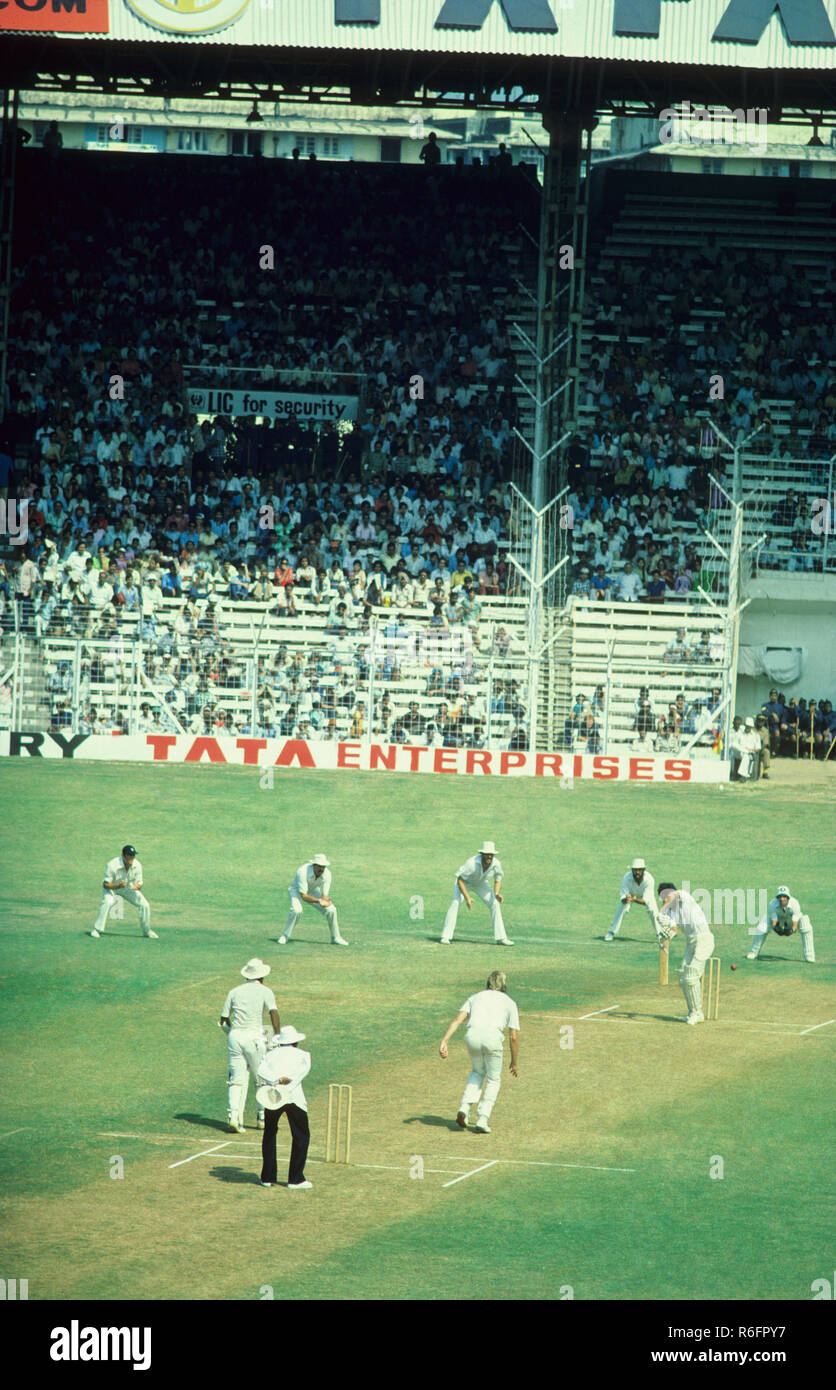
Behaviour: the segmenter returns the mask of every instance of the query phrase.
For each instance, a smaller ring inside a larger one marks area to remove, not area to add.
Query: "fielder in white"
[[[445,1061],[448,1056],[448,1042],[460,1024],[467,1020],[464,1038],[470,1057],[471,1069],[457,1115],[457,1123],[462,1130],[467,1127],[471,1106],[477,1104],[476,1133],[491,1133],[488,1121],[501,1086],[501,1078],[504,1030],[508,1027],[511,1057],[510,1070],[514,1078],[518,1076],[519,1013],[516,1003],[507,996],[507,981],[504,972],[494,970],[488,978],[485,989],[468,998],[448,1028],[439,1046],[439,1054]]]
[[[280,945],[287,944],[302,913],[304,902],[314,907],[327,919],[332,944],[346,947],[349,943],[340,935],[337,910],[330,897],[331,877],[327,856],[317,853],[310,862],[300,866],[288,890],[291,908],[283,933],[277,940]]]
[[[679,975],[679,980],[689,1013],[683,1021],[690,1025],[695,1025],[706,1020],[702,1009],[701,984],[706,962],[713,956],[715,940],[704,914],[690,893],[683,890],[677,891],[672,883],[664,883],[659,885],[660,908],[658,919],[658,933],[661,941],[668,941],[681,927],[686,943]]]
[[[766,915],[758,925],[747,959],[754,960],[758,958],[763,943],[770,929],[783,936],[788,936],[800,931],[802,943],[803,958],[806,963],[815,963],[815,952],[813,931],[809,916],[802,913],[799,901],[791,896],[789,888],[785,885],[778,887],[776,895],[769,904]]]
[[[119,898],[126,900],[138,909],[143,938],[158,939],[157,933],[150,929],[150,905],[142,893],[143,873],[141,863],[136,857],[136,848],[131,845],[125,845],[120,855],[107,863],[102,884],[103,898],[94,926],[90,933],[91,937],[98,938],[104,933],[108,914]]]
[[[228,1122],[231,1132],[244,1133],[244,1110],[251,1073],[258,1088],[261,1084],[258,1074],[266,1046],[262,1023],[264,1009],[268,1010],[274,1033],[278,1035],[280,1024],[274,993],[262,983],[272,968],[258,958],[252,958],[240,972],[247,982],[231,990],[225,999],[219,1024],[227,1034],[228,1062]],[[264,1110],[259,1108],[257,1116],[258,1129],[264,1129]]]
[[[503,901],[501,890],[503,875],[502,866],[497,856],[494,841],[485,841],[478,853],[467,860],[457,872],[453,897],[446,914],[440,944],[451,944],[460,904],[463,899],[469,911],[472,907],[471,892],[477,894],[489,907],[495,942],[505,946],[511,946],[515,943],[507,937],[500,905]]]
[[[634,858],[628,871],[624,876],[621,883],[619,903],[610,928],[605,937],[605,941],[612,941],[618,932],[623,918],[633,903],[642,903],[646,909],[657,932],[657,909],[655,897],[655,884],[653,876],[646,870],[645,861],[641,858]]]

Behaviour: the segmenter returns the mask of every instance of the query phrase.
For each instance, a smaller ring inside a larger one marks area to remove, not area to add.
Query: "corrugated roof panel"
[[[102,39],[142,42],[167,42],[302,48],[353,51],[390,51],[533,56],[562,58],[587,57],[641,63],[836,71],[836,47],[789,44],[776,11],[759,43],[712,42],[713,33],[732,0],[662,0],[659,38],[640,38],[613,34],[616,0],[570,0],[547,0],[558,27],[556,33],[528,33],[511,31],[499,0],[494,1],[481,29],[436,28],[444,0],[380,0],[380,23],[341,25],[335,23],[335,0],[164,0],[110,0],[110,31]],[[836,36],[836,0],[821,0]]]

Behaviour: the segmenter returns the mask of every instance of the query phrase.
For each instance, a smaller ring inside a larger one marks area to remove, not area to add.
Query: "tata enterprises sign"
[[[227,390],[212,388],[189,388],[187,394],[189,413],[204,415],[220,414],[232,417],[250,416],[282,419],[291,417],[316,422],[348,420],[356,420],[358,412],[358,397],[323,394],[278,393],[256,390]]]
[[[636,62],[749,67],[761,69],[830,69],[836,44],[836,0],[110,0],[106,39],[152,42],[159,33],[178,42],[197,41],[319,51],[502,55],[562,59],[596,58]],[[83,31],[85,13],[108,0],[0,0],[0,27],[59,29],[54,17],[74,15],[74,27]]]

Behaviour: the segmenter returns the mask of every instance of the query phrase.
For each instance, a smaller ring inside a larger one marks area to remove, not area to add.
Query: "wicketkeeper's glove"
[[[788,936],[793,934],[792,926],[788,924],[784,925],[778,923],[773,928],[776,934],[783,936]]]

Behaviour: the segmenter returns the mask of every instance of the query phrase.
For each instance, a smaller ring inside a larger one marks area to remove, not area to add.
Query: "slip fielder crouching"
[[[157,933],[150,929],[150,905],[142,893],[143,875],[142,866],[136,855],[135,847],[129,844],[124,846],[120,855],[107,863],[102,884],[102,902],[93,928],[89,933],[92,938],[100,938],[104,933],[109,912],[119,898],[126,900],[138,909],[142,934],[146,939],[158,939]]]
[[[450,944],[455,930],[460,903],[464,901],[468,910],[472,908],[471,891],[480,897],[488,906],[496,944],[511,946],[515,943],[507,937],[501,908],[503,872],[493,841],[484,841],[479,852],[467,860],[457,871],[453,897],[445,917],[440,944]]]

